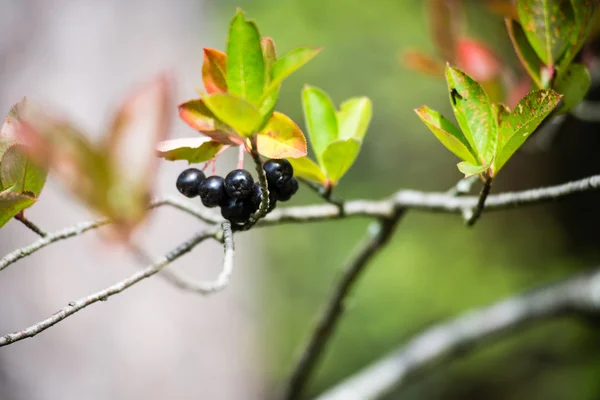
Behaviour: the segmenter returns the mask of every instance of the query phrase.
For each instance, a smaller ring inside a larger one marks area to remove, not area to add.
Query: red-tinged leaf
[[[274,112],[265,127],[257,136],[257,149],[260,154],[268,158],[298,158],[306,156],[307,152],[306,145],[306,140],[300,128],[287,116],[278,112]]]
[[[238,145],[243,144],[243,140],[236,134],[232,128],[222,122],[209,110],[201,99],[191,100],[179,106],[179,115],[181,119],[194,129],[213,139],[217,142],[226,145]]]
[[[538,88],[542,88],[541,71],[542,62],[529,42],[521,26],[517,21],[510,19],[506,19],[505,21],[508,33],[516,53],[521,63],[535,83]]]
[[[408,50],[403,53],[402,58],[402,62],[405,67],[431,76],[439,77],[443,77],[445,65],[442,61],[417,50]]]
[[[455,43],[458,31],[460,31],[460,26],[463,22],[461,5],[458,1],[448,0],[428,0],[427,5],[428,16],[434,42],[440,55],[446,61],[454,63],[455,61],[454,57]]]
[[[466,161],[472,164],[477,164],[476,155],[473,151],[467,139],[461,131],[442,115],[426,106],[414,110],[417,115],[434,134],[441,143],[449,150],[462,160]]]
[[[279,93],[279,87],[278,87],[265,94],[259,106],[259,112],[263,118],[262,122],[258,128],[262,130],[270,118],[273,112],[277,102]],[[266,79],[265,83],[268,85],[271,80],[271,73],[273,65],[276,60],[276,51],[274,43],[271,38],[268,37],[261,40],[265,61]]]
[[[11,187],[14,192],[21,193],[27,193],[29,196],[38,197],[46,181],[47,170],[34,163],[27,155],[24,151],[24,146],[16,144],[9,148],[0,158],[0,190]]]
[[[251,136],[259,129],[263,119],[258,109],[248,102],[241,98],[232,95],[228,93],[216,93],[211,95],[207,95],[203,97],[204,104],[217,118],[225,124],[232,127],[242,138]]]
[[[540,59],[551,69],[569,45],[571,35],[575,21],[574,10],[569,0],[517,0],[517,10],[521,24],[529,42]]]
[[[202,68],[202,79],[207,92],[210,94],[215,93],[227,92],[226,73],[226,66],[227,58],[226,54],[218,50],[209,48],[204,48],[204,62]]]
[[[298,47],[283,55],[283,56],[276,60],[272,67],[270,83],[265,90],[265,94],[267,94],[272,90],[276,89],[283,81],[285,79],[312,59],[322,50],[320,48],[308,47]]]
[[[157,160],[154,156],[156,144],[167,136],[170,129],[173,83],[169,76],[162,73],[149,82],[142,85],[132,92],[125,100],[118,109],[111,128],[105,140],[108,161],[115,176],[110,190],[128,192],[122,196],[123,201],[112,199],[114,211],[126,229],[134,226],[141,221],[147,212],[148,204],[151,195],[156,174]]]
[[[327,182],[327,178],[319,166],[313,161],[307,157],[300,157],[302,158],[289,159],[289,161],[292,165],[294,170],[294,175],[301,178],[317,183],[324,184]]]
[[[0,192],[0,228],[4,225],[20,212],[34,204],[36,200],[36,198],[26,194],[15,192],[11,188]]]
[[[207,161],[213,158],[224,146],[208,137],[197,137],[195,138],[187,138],[168,140],[159,142],[156,148],[156,155],[169,161],[186,160],[189,164]]]
[[[460,68],[473,77],[476,81],[489,81],[496,78],[501,73],[501,63],[498,58],[489,47],[485,44],[472,39],[463,37],[456,41],[456,62]]]
[[[518,15],[516,5],[514,0],[487,0],[485,3],[486,7],[493,13],[499,16],[516,20],[518,20]]]
[[[243,12],[239,10],[231,22],[227,44],[227,76],[226,76],[228,91],[232,95],[248,101],[250,104],[258,106],[264,93],[266,74],[265,63],[259,31],[255,23],[246,19]]]
[[[267,82],[266,81],[267,85],[270,81],[272,67],[276,60],[276,51],[274,42],[271,37],[266,37],[261,39],[261,44],[265,61],[265,66]]]

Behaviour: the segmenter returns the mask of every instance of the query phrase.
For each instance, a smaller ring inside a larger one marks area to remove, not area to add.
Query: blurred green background
[[[239,0],[214,3],[212,27],[216,47],[223,49],[228,22],[238,5],[257,22],[262,35],[274,37],[279,55],[299,45],[323,46],[324,52],[284,83],[278,108],[303,126],[300,97],[301,88],[306,82],[326,90],[337,105],[349,96],[366,95],[374,101],[374,116],[359,159],[336,190],[336,195],[346,199],[383,197],[400,188],[443,191],[460,179],[454,156],[441,146],[414,114],[413,109],[424,104],[451,116],[445,82],[404,68],[400,60],[401,51],[411,48],[434,52],[423,1],[413,0],[381,0],[369,2],[356,0]],[[594,247],[573,246],[572,226],[566,223],[563,211],[579,207],[576,199],[560,203],[484,215],[474,229],[466,229],[458,216],[410,212],[402,222],[390,245],[375,258],[349,299],[348,308],[310,384],[307,396],[315,395],[409,340],[412,336],[433,323],[531,287],[549,282],[588,266],[597,253]],[[419,399],[600,399],[600,336],[589,324],[570,319],[545,323],[475,352],[404,386],[388,398]],[[369,224],[365,219],[303,225],[288,225],[263,231],[269,263],[264,265],[262,293],[264,323],[261,335],[268,364],[266,379],[273,394],[280,389],[343,265]],[[593,173],[574,169],[558,172],[556,145],[548,151],[517,154],[494,184],[494,192],[542,186]],[[479,1],[467,3],[468,35],[487,41],[505,62],[516,62],[502,19],[489,13]],[[292,203],[303,204],[321,201],[305,187]]]

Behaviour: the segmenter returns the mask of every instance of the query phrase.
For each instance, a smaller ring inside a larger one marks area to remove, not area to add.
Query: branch
[[[368,263],[379,250],[386,245],[394,232],[397,224],[403,215],[405,210],[399,209],[392,217],[380,220],[368,227],[365,237],[350,260],[344,268],[340,279],[335,285],[332,295],[325,306],[308,342],[303,351],[294,369],[283,398],[288,400],[299,399],[311,373],[316,365],[344,310],[344,301]]]
[[[199,232],[190,239],[173,250],[144,269],[117,283],[91,295],[70,303],[66,306],[50,317],[31,326],[23,330],[5,335],[0,338],[0,346],[4,346],[15,342],[21,340],[32,337],[81,310],[99,301],[106,301],[109,297],[121,292],[142,280],[155,274],[163,268],[192,249],[207,238],[216,237],[216,230]]]
[[[475,223],[480,217],[484,209],[486,200],[489,195],[491,188],[492,178],[485,174],[484,178],[484,185],[479,195],[479,198],[476,207],[471,211],[467,212],[463,212],[466,218],[466,225],[470,227],[474,225]]]
[[[600,123],[600,102],[589,100],[583,100],[570,110],[571,115],[572,115],[578,119],[583,121],[596,123]]]
[[[332,187],[330,186],[326,187],[312,182],[302,178],[298,177],[297,179],[308,187],[327,202],[334,205],[339,209],[341,214],[343,215],[343,200],[333,197],[332,192]]]
[[[506,299],[487,307],[477,309],[463,314],[457,318],[437,325],[418,335],[403,347],[352,376],[320,396],[317,400],[358,400],[379,398],[407,381],[407,379],[443,362],[464,355],[470,350],[483,343],[495,340],[520,328],[542,320],[565,315],[582,315],[600,312],[600,268],[570,278],[566,280]]]
[[[22,223],[28,228],[38,235],[43,238],[43,237],[47,236],[47,232],[46,232],[40,228],[30,220],[26,218],[23,212],[21,210],[21,212],[17,214],[14,218]]]

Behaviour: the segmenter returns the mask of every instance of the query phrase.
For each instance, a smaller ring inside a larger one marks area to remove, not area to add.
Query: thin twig
[[[16,214],[14,218],[22,223],[28,228],[41,237],[45,237],[49,234],[40,228],[30,220],[21,212],[21,213]]]
[[[321,314],[306,346],[303,346],[303,351],[294,369],[284,395],[284,399],[291,400],[300,398],[308,380],[336,326],[344,310],[344,301],[354,285],[370,260],[389,240],[393,233],[398,222],[404,213],[404,209],[399,209],[392,217],[374,222],[369,228],[365,237],[348,263],[343,269],[340,280],[336,282],[335,287]]]
[[[491,188],[492,182],[492,178],[485,173],[483,178],[484,182],[484,185],[479,195],[478,201],[476,206],[470,213],[470,215],[465,215],[466,219],[466,225],[470,227],[474,225],[476,221],[480,218],[484,208],[487,197],[488,198]]]
[[[331,186],[327,187],[317,184],[302,178],[296,178],[308,187],[327,202],[336,206],[340,212],[340,215],[343,215],[344,211],[343,204],[344,204],[343,200],[333,197],[332,190]]]
[[[191,250],[197,245],[206,239],[216,235],[215,229],[198,233],[190,239],[162,257],[146,268],[115,284],[93,294],[72,302],[48,318],[20,331],[4,335],[0,339],[0,346],[4,346],[15,342],[21,340],[32,337],[81,310],[99,301],[106,301],[109,297],[121,292],[144,279],[150,277],[175,260]]]
[[[484,343],[495,340],[522,327],[541,320],[567,315],[585,315],[600,312],[600,269],[595,269],[589,272],[544,287],[502,300],[492,305],[467,312],[457,318],[439,324],[419,334],[404,346],[355,374],[320,396],[317,400],[359,400],[379,398],[406,382],[408,378],[417,375],[438,364],[464,355]]]

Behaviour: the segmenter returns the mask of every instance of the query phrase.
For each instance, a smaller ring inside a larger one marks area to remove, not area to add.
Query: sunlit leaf
[[[482,173],[483,172],[489,167],[485,166],[479,165],[474,165],[468,162],[464,161],[461,162],[457,164],[457,166],[460,172],[462,172],[465,176],[465,178]]]
[[[330,143],[338,138],[338,124],[335,107],[327,94],[318,88],[306,85],[303,90],[302,95],[302,99],[305,121],[312,147],[320,164],[323,165],[323,160],[322,156],[325,149]]]
[[[226,67],[227,75],[226,77],[227,87],[230,94],[246,100],[257,107],[262,97],[265,86],[265,61],[262,48],[260,35],[256,24],[252,21],[248,21],[240,9],[231,22],[227,44],[227,60]]]
[[[554,83],[554,89],[559,93],[563,95],[562,102],[563,100],[562,107],[557,111],[563,113],[568,111],[578,104],[584,98],[590,87],[591,83],[591,78],[587,69],[583,64],[577,63],[570,64],[570,65],[565,73],[558,76]]]
[[[227,58],[226,54],[218,50],[209,48],[204,48],[204,62],[202,68],[202,79],[207,92],[210,94],[214,93],[227,92],[226,75],[227,77],[226,68]]]
[[[352,139],[340,140],[336,140],[330,143],[323,152],[323,166],[330,181],[335,185],[345,174],[354,162],[359,152],[361,145],[361,141],[353,138]]]
[[[283,81],[285,79],[317,55],[321,49],[312,47],[298,47],[285,54],[274,62],[271,74],[271,80],[265,91],[267,93],[279,86]]]
[[[520,21],[524,31],[530,43],[538,56],[547,66],[552,67],[563,53],[569,44],[574,22],[574,12],[569,0],[517,0],[517,9]]]
[[[508,33],[516,53],[521,63],[535,83],[538,88],[542,87],[540,72],[542,62],[529,42],[522,27],[517,21],[510,19],[506,19],[505,21]]]
[[[535,130],[544,119],[549,115],[559,102],[562,96],[551,89],[546,90],[542,89],[531,92],[522,99],[519,102],[508,116],[499,122],[504,126],[502,132],[511,132],[507,137],[502,136],[499,141],[497,154],[494,160],[494,173],[498,173],[507,161]]]
[[[12,191],[12,189],[8,189],[0,192],[0,227],[4,226],[9,221],[20,212],[35,203],[36,199],[29,195]]]
[[[463,133],[448,120],[440,114],[426,106],[414,110],[419,117],[427,126],[444,146],[462,160],[467,161],[472,164],[477,164],[476,156],[473,152],[469,143]]]
[[[232,128],[218,120],[218,119],[206,106],[202,100],[198,99],[185,102],[179,106],[179,117],[191,127],[218,142],[227,145],[237,145],[243,142],[241,138],[236,134]]]
[[[355,97],[347,100],[341,104],[340,110],[337,114],[337,118],[339,127],[338,139],[348,139],[352,138],[363,139],[365,135],[372,116],[372,104],[370,99],[366,97]]]
[[[327,181],[327,178],[318,165],[313,161],[305,156],[306,157],[297,158],[288,160],[292,165],[294,169],[294,175],[298,177],[303,178],[310,181],[318,183],[323,184]]]
[[[257,136],[257,149],[260,154],[268,158],[297,158],[306,156],[307,152],[306,145],[306,140],[300,128],[287,116],[278,112],[274,112],[265,127]]]
[[[496,148],[497,136],[497,128],[496,121],[493,114],[491,103],[487,95],[478,83],[469,76],[458,69],[448,65],[446,69],[446,75],[452,108],[462,131],[478,161],[476,164],[489,165],[493,157]]]
[[[216,93],[211,95],[207,95],[203,97],[204,104],[218,119],[227,125],[232,127],[237,133],[243,137],[249,137],[258,129],[262,121],[262,117],[258,109],[251,104],[241,98],[233,96],[228,93]]]
[[[159,142],[156,148],[156,155],[169,161],[184,160],[191,164],[207,161],[214,157],[223,146],[223,145],[213,140],[209,137],[198,137],[196,138],[187,138],[168,140]]]

